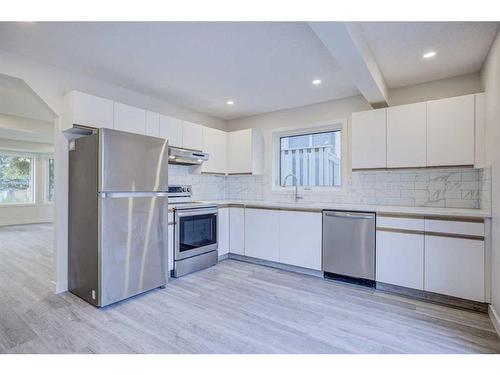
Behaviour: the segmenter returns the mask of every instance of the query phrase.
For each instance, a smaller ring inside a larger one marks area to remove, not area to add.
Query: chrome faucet
[[[293,174],[288,174],[284,179],[282,185],[282,187],[284,187],[286,186],[286,182],[288,178],[289,177],[293,177],[295,181],[295,201],[296,203],[299,199],[303,199],[303,197],[299,196],[298,195],[298,181],[297,177]]]

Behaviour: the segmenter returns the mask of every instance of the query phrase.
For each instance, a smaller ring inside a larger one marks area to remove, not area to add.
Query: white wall
[[[272,187],[272,133],[278,129],[295,128],[300,128],[317,123],[336,120],[346,120],[350,128],[352,112],[372,109],[367,102],[361,95],[347,98],[321,103],[227,121],[227,131],[251,128],[259,128],[263,130],[265,147],[264,158],[265,156],[264,180],[260,183],[264,185],[263,195],[268,197]],[[454,78],[389,90],[390,101],[397,105],[452,96],[463,95],[481,91],[480,81],[478,73]],[[427,205],[435,205],[444,207],[448,204],[444,198],[434,199],[429,195],[429,199],[425,199]],[[340,192],[342,199],[352,199],[350,191]],[[455,202],[461,208],[465,203],[469,203],[475,206],[477,202]],[[400,199],[400,204],[411,205],[403,199]],[[235,181],[236,186],[241,185],[242,181]],[[314,193],[303,192],[306,196]],[[276,191],[272,195],[277,198]],[[398,204],[395,200],[392,204]],[[383,202],[379,200],[374,203]]]
[[[4,150],[10,151],[27,152],[34,155],[34,180],[35,192],[34,203],[30,204],[14,205],[0,205],[0,226],[9,225],[52,222],[54,217],[54,204],[46,202],[45,196],[46,178],[47,169],[46,160],[48,154],[52,154],[54,150],[53,145],[49,144],[29,142],[16,141],[0,139],[0,153]]]
[[[492,167],[491,175],[492,181],[492,305],[498,317],[500,313],[500,151],[498,147],[498,141],[500,138],[500,34],[497,34],[481,73],[482,82],[486,97],[486,157]],[[500,335],[500,326],[497,326],[497,330]]]
[[[390,89],[389,92],[389,105],[392,106],[419,102],[469,94],[477,93],[482,91],[481,85],[481,81],[479,73],[465,75],[413,85]]]
[[[204,115],[124,88],[106,83],[48,65],[14,54],[0,50],[0,73],[23,79],[48,105],[60,118],[62,106],[62,99],[64,94],[72,90],[77,90],[129,104],[204,125],[224,129],[226,124],[223,120]],[[55,179],[56,200],[55,207],[55,230],[54,237],[56,250],[54,259],[56,272],[53,278],[56,284],[56,292],[67,290],[67,244],[68,176],[68,143],[61,131],[59,120],[57,118],[54,143],[56,152]]]

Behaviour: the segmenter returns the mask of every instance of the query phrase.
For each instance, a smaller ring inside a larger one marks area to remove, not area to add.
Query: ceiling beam
[[[374,108],[386,107],[388,104],[388,89],[380,69],[369,47],[364,39],[359,24],[352,22],[307,22],[313,31],[319,38],[342,69],[345,72],[350,76],[353,82],[364,97]]]

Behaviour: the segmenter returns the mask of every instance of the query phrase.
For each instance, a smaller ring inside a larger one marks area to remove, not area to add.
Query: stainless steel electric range
[[[173,209],[174,217],[174,268],[172,271],[172,277],[179,277],[211,266],[216,264],[218,259],[217,219],[218,209],[216,205],[200,203],[192,200],[192,187],[188,185],[170,185],[168,188],[168,200],[169,207]]]

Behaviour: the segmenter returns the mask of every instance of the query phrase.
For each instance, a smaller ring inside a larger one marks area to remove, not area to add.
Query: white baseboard
[[[495,310],[495,309],[490,303],[488,311],[489,315],[489,316],[493,324],[496,331],[500,338],[500,317]]]

